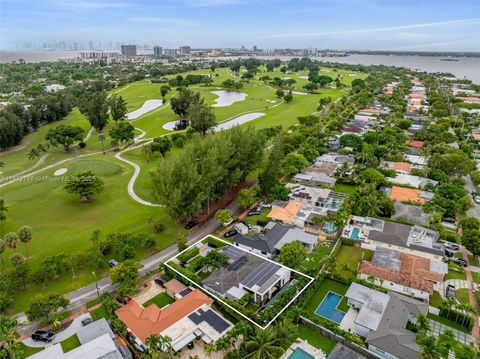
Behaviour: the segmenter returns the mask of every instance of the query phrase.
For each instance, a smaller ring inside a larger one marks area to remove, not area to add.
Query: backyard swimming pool
[[[350,238],[354,240],[359,240],[359,237],[360,229],[355,227],[352,231],[350,235]]]
[[[323,317],[339,324],[340,324],[344,317],[345,313],[336,309],[338,305],[341,301],[343,297],[333,292],[329,291],[316,310],[315,313],[319,316]]]
[[[289,359],[314,359],[314,356],[311,355],[300,348],[296,348],[293,352],[288,358]]]

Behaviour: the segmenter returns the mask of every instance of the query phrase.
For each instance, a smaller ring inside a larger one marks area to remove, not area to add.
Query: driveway
[[[478,204],[472,201],[473,203],[473,207],[466,212],[470,216],[477,217],[475,218],[480,218],[480,204]],[[476,190],[470,175],[469,175],[465,177],[466,182],[465,187],[465,188],[469,193],[469,195],[472,191]]]
[[[54,339],[51,343],[37,342],[33,341],[30,336],[22,342],[27,346],[40,348],[41,347],[48,347],[59,343],[75,334],[82,327],[81,320],[88,318],[92,319],[89,313],[85,313],[75,318],[72,322],[69,327],[62,331],[56,334]]]
[[[446,288],[449,284],[454,286],[456,290],[459,289],[467,289],[469,288],[469,284],[467,280],[455,279],[450,279],[448,280],[447,280],[442,283],[438,283],[434,285],[434,289],[438,291],[442,298],[445,298],[445,292]]]

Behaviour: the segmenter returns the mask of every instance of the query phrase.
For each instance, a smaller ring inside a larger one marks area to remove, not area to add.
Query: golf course
[[[113,150],[110,140],[102,140],[114,125],[111,121],[101,134],[91,129],[89,122],[76,107],[63,121],[45,125],[25,137],[20,145],[0,154],[4,167],[0,169],[0,193],[8,209],[6,221],[0,221],[0,238],[26,224],[33,228],[33,238],[28,245],[29,264],[32,272],[39,268],[44,259],[61,254],[80,255],[92,249],[91,233],[99,229],[103,236],[113,232],[137,233],[148,232],[156,237],[155,251],[164,249],[188,233],[183,227],[170,218],[165,208],[158,204],[152,192],[153,185],[150,174],[161,156],[157,153],[148,156],[142,151],[143,145],[160,136],[169,136],[174,133],[167,125],[179,119],[170,106],[170,99],[177,94],[176,88],[171,89],[162,101],[159,88],[165,84],[142,80],[116,88],[109,93],[121,96],[126,100],[128,112],[127,118],[137,130],[134,143],[118,152]],[[331,68],[321,68],[320,74],[341,78],[342,88],[321,88],[312,93],[307,93],[303,87],[308,83],[307,71],[283,74],[278,68],[272,72],[259,73],[255,78],[243,82],[243,86],[228,100],[222,100],[222,83],[230,78],[238,82],[240,74],[232,74],[230,68],[217,68],[214,72],[204,69],[182,74],[205,75],[211,76],[213,83],[206,85],[190,85],[189,89],[199,92],[207,104],[212,105],[218,124],[228,128],[239,122],[243,126],[252,125],[258,129],[279,126],[286,128],[298,124],[297,117],[316,113],[319,101],[323,97],[330,97],[334,102],[349,91],[351,80],[365,78],[366,74]],[[16,293],[10,312],[15,313],[25,310],[32,296],[38,293],[66,293],[93,282],[92,269],[88,264],[79,269],[74,275],[65,273],[45,285],[33,284]],[[29,159],[27,154],[31,148],[43,142],[47,132],[60,124],[78,126],[84,130],[85,147],[73,146],[67,153],[61,147],[50,149],[39,158]],[[104,182],[104,190],[90,202],[82,202],[79,197],[64,190],[65,177],[90,170]],[[292,92],[293,98],[289,103],[276,96],[277,89],[261,79],[262,75],[283,78],[287,77],[295,80]],[[5,266],[11,266],[10,258],[15,252],[26,256],[27,247],[20,243],[16,249],[7,248],[2,255]],[[138,247],[135,251],[135,259],[147,258],[153,251]],[[166,228],[160,233],[153,233],[150,224],[152,219],[160,223]],[[175,156],[183,149],[175,147],[164,158]],[[166,78],[173,78],[178,75],[170,75]]]

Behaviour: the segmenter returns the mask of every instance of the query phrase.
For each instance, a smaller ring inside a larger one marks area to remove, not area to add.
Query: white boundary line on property
[[[203,291],[225,305],[232,310],[250,322],[258,327],[263,330],[267,329],[302,293],[314,280],[314,278],[270,259],[236,246],[231,243],[213,235],[207,235],[176,255],[165,262],[164,264],[169,268],[182,277],[192,283],[201,290]],[[287,269],[300,275],[310,279],[310,280],[304,288],[298,292],[290,302],[268,323],[264,326],[262,326],[223,300],[215,294],[212,293],[194,281],[178,271],[174,268],[169,265],[168,262],[176,258],[183,253],[196,246],[200,242],[201,242],[209,237],[211,237],[235,248],[238,249],[267,261],[271,262]]]

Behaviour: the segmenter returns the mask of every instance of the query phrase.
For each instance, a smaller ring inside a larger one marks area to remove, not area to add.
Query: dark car
[[[196,219],[192,219],[194,220],[190,220],[185,226],[185,229],[191,229],[197,225],[198,225],[198,221]]]
[[[260,215],[261,213],[261,211],[260,211],[255,208],[256,209],[254,209],[247,213],[248,216],[253,216]]]
[[[81,321],[82,326],[86,326],[94,322],[93,321],[91,318],[86,318]]]
[[[252,224],[249,223],[245,221],[241,221],[243,222],[239,222],[245,225],[248,229],[252,229],[253,228]]]
[[[119,265],[119,262],[114,259],[112,259],[108,261],[109,266],[113,268],[114,267]]]
[[[154,281],[157,285],[162,286],[166,283],[166,280],[160,277],[158,277],[154,279]]]
[[[444,242],[444,247],[450,250],[458,251],[460,248],[461,247],[457,244],[449,242]]]
[[[124,297],[118,297],[116,298],[118,302],[125,305],[129,303],[132,299],[131,298],[127,296],[122,296]]]
[[[445,294],[447,298],[455,298],[456,294],[455,293],[455,286],[451,285],[448,285],[446,288],[446,292]]]
[[[191,350],[192,349],[194,348],[194,344],[195,343],[191,342],[187,344],[187,348]]]
[[[445,256],[449,258],[454,257],[454,252],[451,251],[447,249],[444,250]]]
[[[459,258],[450,258],[449,260],[456,264],[460,266],[467,267],[468,265],[467,261],[463,260],[465,259]]]
[[[231,237],[237,234],[238,232],[237,230],[233,229],[228,231],[224,234],[225,239],[226,238]]]
[[[32,333],[31,337],[33,341],[38,342],[36,341],[48,342],[46,343],[52,342],[55,337],[55,336],[52,332],[39,330],[36,330],[36,331]]]

